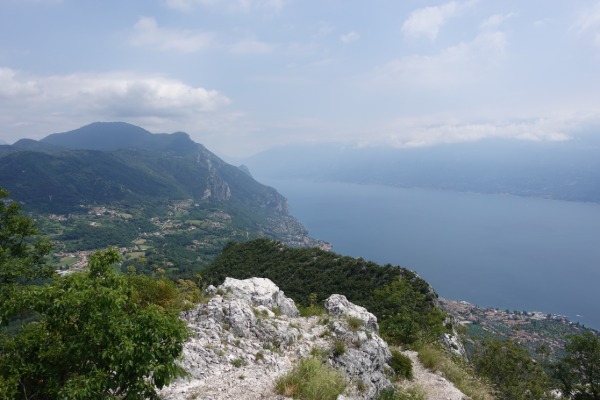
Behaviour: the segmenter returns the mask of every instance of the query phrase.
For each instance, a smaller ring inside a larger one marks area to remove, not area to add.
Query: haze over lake
[[[489,195],[420,189],[408,189],[374,185],[265,179],[258,180],[272,186],[289,199],[290,212],[308,228],[312,237],[329,241],[338,253],[411,268],[432,284],[440,296],[503,309],[537,311],[562,315],[596,329],[600,329],[600,321],[598,285],[600,281],[600,205],[595,203],[570,202],[504,195]]]

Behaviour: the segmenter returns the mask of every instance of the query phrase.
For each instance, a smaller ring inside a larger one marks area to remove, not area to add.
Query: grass
[[[330,353],[330,350],[323,348],[316,347],[312,347],[310,353],[312,357],[322,361],[324,362],[328,357]]]
[[[247,363],[244,359],[240,358],[236,358],[236,359],[231,360],[231,363],[234,367],[239,368],[243,366],[247,365]]]
[[[76,257],[64,257],[60,259],[60,264],[63,265],[67,266],[71,266],[80,261],[80,258]]]
[[[275,389],[278,394],[288,397],[292,397],[296,399],[311,400],[335,400],[344,390],[347,384],[341,373],[329,366],[314,358],[302,359],[288,374],[277,379],[275,385]]]
[[[125,257],[127,260],[140,258],[145,256],[145,252],[141,251],[139,252],[132,252],[126,253]]]
[[[334,356],[334,357],[338,357],[344,354],[346,350],[345,342],[339,339],[336,339],[333,344],[333,347],[332,352]]]
[[[424,390],[418,386],[417,386],[406,389],[392,388],[385,389],[380,392],[376,400],[426,400],[426,396]]]
[[[348,316],[346,319],[349,327],[351,331],[355,332],[364,326],[364,321],[361,319],[357,317]]]
[[[299,306],[298,308],[301,316],[303,317],[320,316],[324,315],[327,311],[321,306],[309,305],[311,306],[305,307]]]
[[[478,378],[475,375],[471,368],[463,362],[454,360],[441,349],[433,345],[424,345],[418,350],[419,358],[425,367],[433,371],[439,371],[460,390],[466,395],[475,400],[493,400],[490,387]]]

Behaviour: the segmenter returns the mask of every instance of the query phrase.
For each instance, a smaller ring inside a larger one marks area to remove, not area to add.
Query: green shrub
[[[392,350],[391,353],[392,356],[390,362],[391,369],[392,368],[397,376],[406,379],[411,380],[413,377],[413,372],[412,363],[411,359],[403,354],[397,350]]]
[[[302,359],[289,373],[277,379],[275,384],[275,388],[277,393],[287,397],[292,397],[296,399],[311,400],[335,400],[343,391],[347,384],[340,372],[314,358]]]

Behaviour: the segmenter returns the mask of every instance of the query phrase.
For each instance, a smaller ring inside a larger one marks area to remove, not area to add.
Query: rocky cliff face
[[[184,316],[193,334],[185,346],[181,364],[189,372],[188,376],[163,389],[161,394],[164,399],[196,399],[200,400],[237,399],[284,399],[273,391],[275,379],[289,371],[301,359],[318,354],[330,365],[343,373],[349,383],[343,398],[360,399],[373,399],[381,389],[391,385],[388,375],[390,370],[387,364],[391,355],[387,344],[379,337],[376,317],[365,309],[349,302],[343,295],[332,295],[325,303],[327,313],[318,317],[300,317],[293,300],[288,298],[268,279],[256,278],[241,280],[228,278],[219,288],[210,287],[208,291],[214,295],[208,303],[199,305]],[[346,351],[340,352],[335,350],[334,343],[343,343]]]

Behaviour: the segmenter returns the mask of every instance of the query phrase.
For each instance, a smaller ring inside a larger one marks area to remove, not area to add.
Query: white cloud
[[[164,51],[174,51],[184,53],[191,53],[203,50],[211,46],[214,38],[214,34],[205,32],[200,32],[185,30],[178,30],[163,28],[159,27],[155,19],[150,17],[140,17],[133,29],[133,33],[130,38],[131,44],[135,46],[149,46],[157,48]]]
[[[22,98],[29,98],[37,95],[41,92],[38,84],[35,80],[31,79],[17,77],[17,72],[9,68],[0,68],[0,99],[7,99],[9,100],[15,97]]]
[[[412,55],[396,59],[386,64],[375,73],[375,80],[380,83],[387,84],[392,83],[431,88],[444,88],[478,80],[494,65],[504,52],[507,42],[505,34],[501,32],[486,32],[479,34],[472,42],[462,42],[454,46],[449,47],[434,55]]]
[[[515,15],[515,13],[510,13],[506,14],[496,14],[491,16],[486,19],[480,24],[480,28],[484,30],[495,30],[499,28],[504,22]]]
[[[600,2],[597,2],[593,7],[589,9],[582,13],[577,21],[572,28],[580,35],[584,35],[588,34],[592,36],[594,45],[600,48]]]
[[[200,115],[204,119],[209,119],[230,102],[228,98],[217,91],[187,85],[180,81],[158,76],[143,76],[137,73],[118,73],[96,74],[83,73],[66,75],[42,76],[30,76],[8,68],[0,68],[0,127],[14,127],[17,131],[29,126],[34,127],[40,132],[48,133],[66,125],[71,126],[77,123],[83,124],[100,120],[125,120],[130,122],[167,120],[181,129],[197,121]]]
[[[350,43],[356,41],[360,38],[360,35],[354,31],[352,31],[348,33],[340,36],[340,38],[341,42],[345,44]]]
[[[454,117],[429,115],[422,117],[409,117],[396,119],[370,139],[365,139],[359,144],[363,146],[386,145],[397,147],[421,147],[439,144],[476,141],[488,138],[506,138],[535,141],[563,141],[571,139],[570,135],[577,126],[585,125],[586,121],[578,116],[572,115],[566,118],[555,117],[535,118],[520,120],[494,120],[483,122],[472,122]]]
[[[574,27],[579,33],[583,33],[587,31],[594,30],[600,25],[600,2],[597,2],[594,7],[582,13],[579,18]]]
[[[441,27],[445,22],[448,19],[455,15],[459,9],[459,4],[455,1],[451,1],[439,6],[432,6],[414,10],[403,24],[402,28],[402,32],[407,36],[416,38],[422,36],[427,36],[431,41],[435,40]]]
[[[231,48],[231,52],[234,54],[244,55],[245,54],[266,54],[271,53],[274,47],[267,43],[259,40],[254,37],[249,37],[238,42],[234,44]]]
[[[271,13],[279,13],[283,8],[288,0],[163,0],[163,2],[167,7],[184,12],[189,12],[198,7],[222,8],[226,11],[233,12],[249,12],[257,10],[261,10]]]

